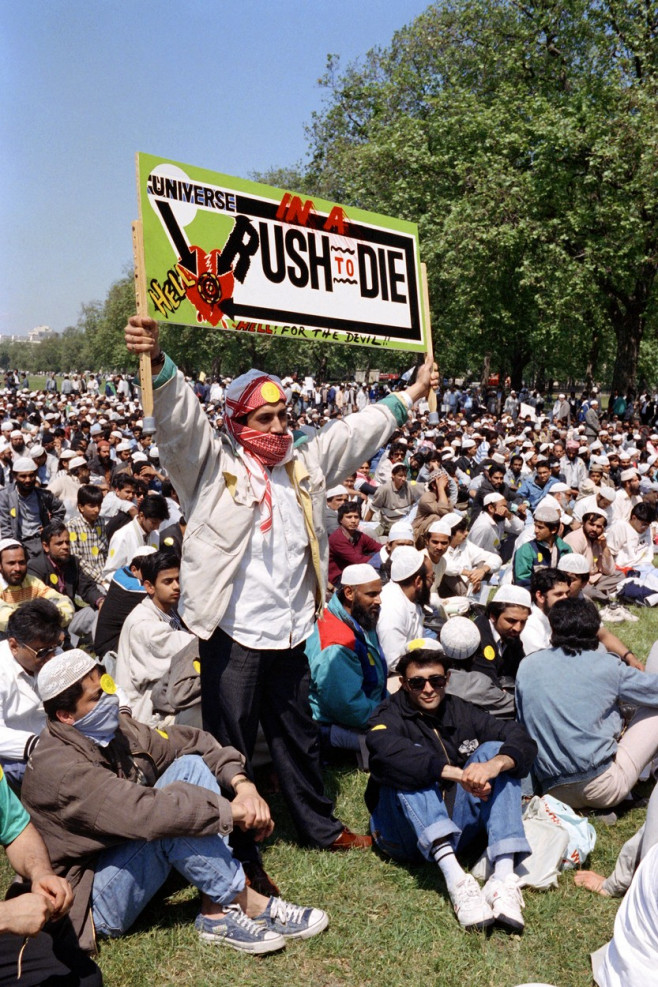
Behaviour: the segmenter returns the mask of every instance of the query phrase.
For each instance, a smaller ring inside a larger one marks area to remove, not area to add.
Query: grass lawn
[[[265,864],[289,901],[321,906],[330,913],[329,931],[307,942],[291,942],[283,953],[261,958],[245,956],[229,949],[200,944],[193,927],[199,899],[193,888],[178,889],[152,903],[130,935],[102,945],[99,961],[108,987],[158,983],[162,987],[203,987],[220,983],[254,987],[334,987],[433,985],[440,987],[507,987],[537,981],[561,987],[592,987],[588,954],[611,937],[618,903],[574,888],[573,871],[561,875],[558,889],[525,892],[526,931],[522,937],[511,937],[497,930],[490,935],[464,933],[458,925],[437,868],[431,864],[411,869],[383,860],[373,852],[326,853],[298,848],[282,802],[275,796],[271,802],[278,829],[265,848]],[[365,776],[354,771],[336,770],[327,773],[327,786],[335,796],[340,817],[354,829],[365,831],[367,814],[363,800]],[[608,874],[621,845],[644,822],[645,810],[633,810],[611,828],[595,821],[598,840],[588,866]],[[658,611],[634,609],[641,622],[610,626],[644,660],[658,633]],[[5,860],[3,876],[10,877]]]

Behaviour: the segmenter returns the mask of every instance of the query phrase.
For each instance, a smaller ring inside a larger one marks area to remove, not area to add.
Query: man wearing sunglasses
[[[0,643],[0,762],[9,781],[15,786],[21,783],[28,758],[46,721],[42,703],[36,688],[36,677],[41,668],[60,648],[60,640],[63,636],[57,607],[49,600],[38,599],[26,603],[10,615],[7,629],[8,639]]]
[[[373,838],[382,851],[400,862],[423,858],[436,863],[442,871],[457,918],[465,929],[482,929],[496,922],[511,931],[523,931],[522,898],[513,868],[531,852],[522,825],[520,779],[529,772],[537,747],[517,722],[499,720],[474,705],[445,692],[450,674],[450,655],[461,659],[476,649],[480,640],[476,626],[465,618],[451,618],[443,629],[440,644],[426,640],[399,659],[400,690],[384,701],[370,720],[367,738],[371,776],[366,791]],[[483,830],[489,840],[487,853],[494,872],[483,890],[473,876],[464,872],[454,853],[465,848]]]

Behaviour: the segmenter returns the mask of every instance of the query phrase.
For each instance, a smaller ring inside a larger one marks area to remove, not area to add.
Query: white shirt
[[[582,522],[584,515],[593,510],[603,510],[607,517],[607,525],[610,526],[615,519],[613,512],[613,505],[611,504],[605,508],[600,508],[597,502],[597,495],[593,494],[576,501],[573,512],[573,517],[577,520]]]
[[[421,607],[409,600],[397,583],[391,581],[382,588],[380,614],[377,625],[377,635],[390,672],[395,670],[396,662],[407,650],[407,646],[410,641],[424,637],[423,614]]]
[[[0,758],[7,760],[23,760],[26,752],[26,746],[31,738],[38,735],[45,725],[46,719],[42,703],[36,688],[36,676],[31,676],[21,667],[12,654],[8,641],[0,641]]]
[[[524,649],[525,655],[551,647],[551,627],[547,616],[533,603],[530,615],[521,634],[521,640]]]
[[[103,573],[104,577],[110,577],[115,571],[124,566],[129,565],[138,549],[146,545],[158,548],[159,544],[159,532],[156,530],[147,535],[142,528],[136,516],[127,524],[114,533],[109,544],[107,560]]]
[[[272,501],[272,527],[265,536],[257,520],[249,544],[237,571],[229,604],[219,625],[224,632],[243,646],[258,650],[282,650],[294,647],[306,640],[312,631],[315,611],[315,578],[303,513],[284,465],[279,465],[270,470]]]
[[[606,533],[606,542],[614,558],[615,564],[620,569],[631,567],[636,568],[653,565],[653,556],[654,552],[650,528],[643,534],[639,534],[627,520],[619,520],[614,523]]]
[[[489,553],[498,554],[504,533],[508,532],[516,536],[523,530],[524,524],[520,518],[516,517],[499,521],[494,520],[486,511],[482,511],[478,516],[469,532],[467,540]]]
[[[612,505],[613,521],[622,520],[627,521],[630,519],[632,508],[642,501],[641,495],[634,495],[630,496],[624,489],[619,489],[616,494],[615,500]]]
[[[645,987],[656,982],[656,959],[658,955],[658,845],[654,845],[641,862],[630,887],[616,915],[614,926],[614,937],[608,945],[602,966],[596,972],[596,981],[599,987]]]
[[[451,547],[445,552],[446,566],[446,575],[451,576],[461,575],[464,569],[474,569],[481,565],[487,565],[492,572],[496,572],[501,568],[502,562],[501,557],[495,553],[486,551],[467,539],[455,548]]]

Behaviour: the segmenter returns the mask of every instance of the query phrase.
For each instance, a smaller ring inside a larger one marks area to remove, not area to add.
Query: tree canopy
[[[654,364],[656,310],[653,289],[657,265],[658,37],[658,4],[650,0],[557,0],[532,4],[507,0],[450,0],[432,5],[408,27],[397,34],[388,48],[370,51],[364,61],[342,71],[332,55],[323,82],[328,98],[310,126],[311,163],[304,177],[305,187],[336,201],[418,221],[423,256],[428,265],[436,351],[445,371],[476,372],[487,357],[518,384],[523,375],[601,376],[620,389],[634,385],[644,339],[646,369]]]

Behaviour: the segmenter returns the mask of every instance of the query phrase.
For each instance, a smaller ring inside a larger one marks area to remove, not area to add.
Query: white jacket
[[[231,595],[233,579],[261,514],[246,469],[226,434],[214,431],[194,393],[168,357],[162,372],[154,382],[154,405],[160,458],[176,490],[187,522],[181,570],[181,598],[179,611],[188,628],[204,640],[210,637],[223,617]],[[405,400],[392,394],[382,401],[334,423],[310,441],[301,441],[286,468],[304,515],[318,587],[317,599],[319,608],[323,605],[327,580],[329,551],[324,519],[327,489],[339,483],[387,442],[394,430],[407,421],[408,411]]]

